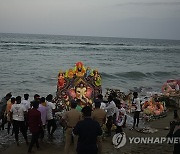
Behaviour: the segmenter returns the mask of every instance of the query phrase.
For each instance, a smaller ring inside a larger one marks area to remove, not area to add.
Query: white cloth
[[[55,104],[51,103],[53,102],[48,102],[47,100],[47,120],[52,120],[53,118],[53,111],[55,108]]]
[[[100,109],[105,109],[106,105],[105,103],[101,102]]]
[[[11,111],[13,116],[12,117],[13,120],[21,121],[24,121],[24,112],[27,111],[23,104],[13,104],[10,110],[10,113]]]
[[[134,103],[136,107],[135,111],[141,111],[141,106],[140,99],[139,98],[135,98],[133,102],[133,105]]]
[[[180,85],[176,84],[175,89],[177,91],[179,91],[179,86]]]
[[[22,103],[25,107],[28,112],[28,109],[30,109],[30,102],[27,100],[22,100],[21,105]]]
[[[103,109],[107,110],[107,117],[112,116],[113,116],[116,111],[116,106],[114,102],[115,101],[112,101],[106,105],[108,106]]]

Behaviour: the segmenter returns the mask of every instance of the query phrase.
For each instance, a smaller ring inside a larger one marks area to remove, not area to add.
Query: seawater
[[[180,40],[164,40],[142,39],[121,38],[103,37],[72,36],[50,35],[13,34],[4,34],[0,34],[0,97],[3,97],[8,92],[12,92],[13,96],[22,95],[28,92],[32,97],[36,92],[42,96],[45,96],[50,93],[55,94],[56,90],[57,76],[59,70],[65,70],[74,67],[77,61],[82,61],[86,67],[88,66],[93,69],[97,69],[102,76],[102,87],[104,92],[106,88],[116,88],[126,92],[131,89],[142,87],[151,91],[161,91],[161,85],[169,79],[176,79],[180,78]]]

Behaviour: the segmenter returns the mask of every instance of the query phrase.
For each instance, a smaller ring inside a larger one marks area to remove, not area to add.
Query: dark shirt
[[[176,138],[180,138],[180,129],[178,129],[176,127],[180,127],[176,124],[175,123],[177,122],[173,121],[174,122],[170,123],[170,130],[167,136],[168,137],[172,138],[172,137]],[[173,154],[179,154],[180,150],[180,144],[179,140],[177,141],[179,142],[174,144],[174,149]],[[175,131],[174,133],[175,127],[177,130]]]
[[[74,126],[73,132],[74,134],[79,136],[78,141],[77,148],[77,152],[84,153],[88,153],[97,152],[97,144],[96,146],[97,136],[98,136],[102,135],[102,131],[100,126],[98,122],[93,120],[90,118],[86,118],[82,121],[79,121],[75,127]]]
[[[42,125],[41,116],[40,110],[39,112],[37,109],[33,108],[34,109],[29,109],[28,114],[28,121],[29,131],[30,129],[31,133],[35,133],[39,132]]]
[[[179,154],[180,152],[180,143],[176,143],[178,144],[174,144],[174,149],[173,154]],[[177,137],[180,138],[180,129],[178,129],[173,135],[173,137]]]
[[[0,114],[1,116],[4,112],[6,108],[7,102],[6,98],[5,97],[1,99],[0,104]]]

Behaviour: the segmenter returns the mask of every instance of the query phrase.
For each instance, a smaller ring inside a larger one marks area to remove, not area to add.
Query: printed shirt
[[[13,115],[12,118],[13,120],[22,121],[24,121],[24,112],[27,111],[23,104],[13,104],[10,110],[10,113],[11,111]]]
[[[122,126],[124,124],[126,112],[124,108],[122,106],[120,109],[116,108],[116,125],[118,126]]]

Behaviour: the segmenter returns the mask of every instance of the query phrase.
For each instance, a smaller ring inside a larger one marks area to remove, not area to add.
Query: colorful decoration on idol
[[[74,69],[75,71],[76,76],[79,77],[83,77],[86,71],[86,70],[82,62],[77,62]]]
[[[60,70],[58,76],[58,84],[57,85],[58,89],[62,89],[63,88],[65,84],[65,80],[64,77],[65,73]]]
[[[102,93],[101,82],[101,76],[98,71],[97,69],[93,71],[94,70],[89,67],[86,68],[82,62],[77,62],[75,65],[74,69],[71,68],[65,71],[66,72],[60,71],[58,75],[57,94],[57,99],[55,100],[61,101],[66,107],[67,110],[70,106],[70,102],[73,100],[75,100],[79,99],[81,102],[81,107],[88,106],[86,105],[91,105],[93,101],[97,96],[97,95]]]

